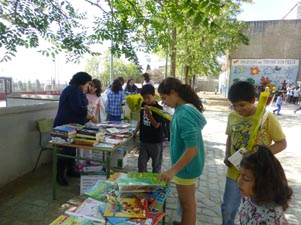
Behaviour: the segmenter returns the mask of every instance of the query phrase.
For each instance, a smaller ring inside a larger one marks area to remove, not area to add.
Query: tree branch
[[[100,5],[89,0],[85,0],[86,2],[94,6],[95,6],[100,9],[103,13],[107,14],[109,13],[105,11]]]

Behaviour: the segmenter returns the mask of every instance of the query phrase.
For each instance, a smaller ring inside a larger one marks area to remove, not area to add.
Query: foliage
[[[184,65],[190,68],[191,74],[215,74],[218,69],[216,57],[245,38],[242,34],[240,25],[234,18],[239,9],[240,0],[205,0],[201,1],[173,0],[110,0],[106,1],[100,0],[80,0],[75,1],[61,0],[1,0],[0,5],[0,46],[7,50],[2,60],[10,60],[15,54],[18,46],[24,46],[28,48],[37,48],[41,43],[41,39],[46,40],[49,46],[45,49],[39,49],[43,54],[53,57],[59,52],[63,51],[68,53],[68,60],[77,61],[86,53],[94,55],[101,54],[95,50],[95,44],[99,44],[106,40],[112,41],[111,51],[118,59],[122,54],[138,66],[139,64],[136,52],[141,51],[149,53],[155,51],[173,49],[169,54],[174,56],[170,62],[175,62],[176,53]],[[79,4],[85,4],[93,10],[93,19],[87,17],[89,13]]]
[[[38,80],[37,78],[35,83],[36,89],[37,91],[41,91],[42,90],[40,80],[39,82],[39,78]]]
[[[91,57],[87,59],[85,67],[85,71],[92,75],[93,79],[94,78],[100,79],[100,69],[102,62],[102,58],[99,56],[93,56],[95,57]]]
[[[107,87],[111,82],[110,81],[110,59],[109,52],[106,52],[106,54],[104,57],[94,56],[88,59],[86,63],[85,70],[86,71],[91,74],[94,78],[100,79],[103,87]],[[140,82],[141,80],[141,73],[139,69],[136,64],[127,62],[125,60],[114,58],[113,61],[113,77],[116,78],[120,76],[124,78],[125,82],[130,78],[133,78],[136,82]]]
[[[58,52],[62,51],[69,52],[69,60],[74,61],[78,60],[80,55],[88,52],[93,53],[89,48],[90,40],[86,38],[87,36],[87,28],[82,25],[81,21],[85,19],[85,15],[77,12],[69,1],[47,0],[42,1],[38,0],[2,0],[0,3],[0,47],[4,47],[6,51],[2,60],[7,61],[14,57],[18,46],[23,46],[27,48],[35,48],[39,46],[41,41],[41,38],[49,42],[49,47],[46,49],[40,49],[40,52],[45,55],[54,57]]]
[[[179,26],[177,38],[177,50],[178,62],[186,67],[190,76],[194,75],[217,76],[221,69],[221,64],[219,60],[226,52],[228,50],[236,47],[242,43],[248,44],[248,39],[243,33],[246,27],[244,23],[240,22],[235,19],[236,14],[239,12],[239,5],[226,1],[222,1],[216,4],[214,9],[217,12],[204,20],[202,25],[192,26],[195,22],[195,18],[189,18],[184,22],[188,25],[180,27]]]
[[[33,91],[33,89],[32,84],[30,80],[28,80],[27,83],[26,91]]]
[[[24,91],[24,89],[22,81],[19,80],[17,86],[17,90],[20,91]]]

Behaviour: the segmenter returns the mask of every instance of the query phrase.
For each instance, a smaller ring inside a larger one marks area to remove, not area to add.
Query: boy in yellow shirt
[[[227,174],[223,202],[221,206],[223,222],[222,225],[233,225],[236,213],[240,204],[241,196],[237,182],[236,182],[239,176],[239,171],[229,162],[228,158],[238,150],[243,147],[247,147],[250,137],[250,132],[256,111],[256,106],[254,105],[256,97],[255,89],[252,84],[244,81],[240,81],[231,86],[228,94],[228,98],[232,104],[234,110],[229,113],[226,131],[226,135],[228,135],[226,143],[226,150],[224,162],[227,167]],[[286,148],[286,139],[281,127],[276,117],[271,113],[269,111],[267,117],[263,124],[258,131],[256,143],[257,144],[268,146],[271,151],[275,154],[282,151]]]

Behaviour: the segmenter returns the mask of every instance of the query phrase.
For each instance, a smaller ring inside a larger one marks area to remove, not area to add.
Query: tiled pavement
[[[51,165],[43,165],[34,173],[29,173],[13,182],[0,189],[0,225],[47,225],[68,208],[73,205],[78,205],[84,197],[79,195],[79,178],[69,179],[71,185],[67,187],[58,187],[58,200],[52,200],[51,189]],[[204,171],[198,182],[197,194],[197,208],[198,224],[208,224],[210,225],[221,224],[220,207],[225,180],[225,168],[223,161],[226,137],[224,133],[228,111],[226,107],[218,106],[216,107],[208,107],[204,114],[208,122],[203,132],[206,148],[206,163]],[[300,149],[301,111],[296,114],[292,113],[295,106],[291,105],[283,105],[282,115],[278,117],[287,136],[288,146],[285,151],[277,155],[285,170],[290,184],[294,190],[294,194],[291,206],[286,212],[290,224],[301,224],[301,153]],[[175,220],[178,216],[176,210],[176,193],[175,186],[171,185],[171,194],[167,201],[167,213],[166,224],[170,224],[170,220]],[[136,170],[137,166],[137,154],[133,151],[131,151],[126,170]],[[164,150],[163,170],[169,167],[169,149],[167,145]]]

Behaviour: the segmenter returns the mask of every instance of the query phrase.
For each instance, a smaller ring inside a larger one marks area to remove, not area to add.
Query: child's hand
[[[92,121],[95,125],[96,124],[98,123],[98,119],[97,121],[96,117],[94,117],[91,119],[91,123]]]
[[[151,111],[150,110],[147,106],[146,104],[144,107],[145,114],[147,115],[148,119],[149,119],[151,115]]]
[[[228,167],[231,167],[232,165],[230,161],[228,159],[229,156],[226,156],[224,160],[224,164]]]
[[[175,174],[172,169],[172,168],[164,172],[159,175],[159,180],[167,182],[170,182],[173,178],[175,175]]]
[[[137,132],[134,132],[133,135],[133,139],[135,140],[137,136]]]

